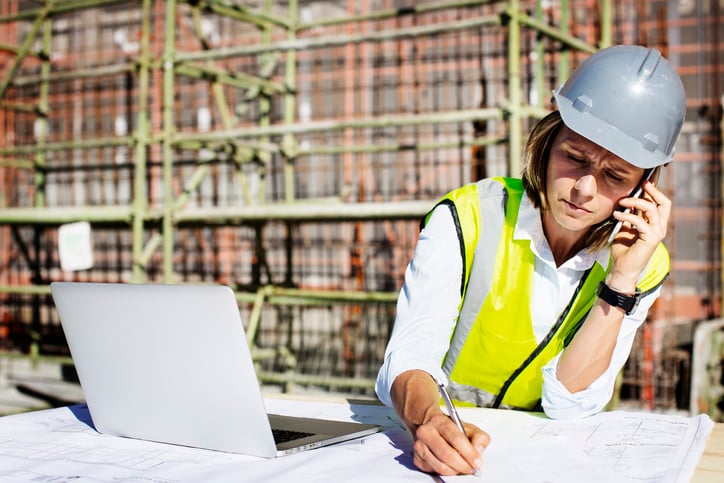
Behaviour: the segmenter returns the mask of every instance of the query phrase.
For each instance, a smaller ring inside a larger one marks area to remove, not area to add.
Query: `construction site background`
[[[521,147],[532,124],[552,108],[551,92],[590,53],[609,44],[634,43],[658,48],[682,76],[687,95],[687,115],[674,160],[658,183],[674,201],[674,213],[666,243],[672,255],[671,274],[653,311],[638,335],[613,405],[704,412],[721,421],[724,347],[721,324],[722,178],[723,2],[719,0],[641,1],[637,0],[459,1],[422,3],[410,1],[229,1],[0,0],[0,356],[67,362],[68,352],[47,286],[54,280],[149,283],[222,283],[235,289],[262,382],[288,390],[307,388],[373,395],[372,384],[394,320],[394,303],[417,238],[420,218],[449,190],[486,176],[518,176],[522,164]]]

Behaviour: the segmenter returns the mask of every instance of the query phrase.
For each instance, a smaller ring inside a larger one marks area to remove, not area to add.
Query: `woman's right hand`
[[[414,440],[413,451],[413,463],[422,471],[447,476],[462,474],[474,474],[481,468],[483,452],[491,440],[488,434],[473,424],[463,422],[466,434],[462,432],[452,420],[442,411],[439,403],[440,399],[437,386],[431,376],[423,371],[408,371],[399,375],[395,380],[392,387],[392,400],[398,415],[411,432]]]
[[[478,472],[482,465],[482,454],[490,440],[489,435],[473,424],[463,423],[468,436],[466,437],[449,417],[441,411],[431,417],[428,421],[417,427],[413,435],[414,441],[414,463],[420,470],[446,476],[460,474],[473,474]]]

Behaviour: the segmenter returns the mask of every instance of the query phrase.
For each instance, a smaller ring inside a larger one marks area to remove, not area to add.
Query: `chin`
[[[570,220],[570,219],[563,222],[558,221],[559,228],[569,232],[578,234],[582,234],[586,232],[596,224],[594,223],[583,222],[580,220]]]

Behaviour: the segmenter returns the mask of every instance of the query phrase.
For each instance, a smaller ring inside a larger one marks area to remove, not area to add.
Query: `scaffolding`
[[[394,317],[394,302],[417,237],[418,221],[444,192],[482,176],[519,174],[526,130],[551,109],[550,93],[587,54],[613,43],[634,42],[657,47],[677,65],[689,93],[689,113],[677,156],[677,171],[663,180],[679,208],[669,242],[674,258],[671,285],[652,317],[667,321],[713,318],[720,313],[720,208],[721,114],[720,11],[717,2],[695,2],[690,13],[663,1],[454,1],[422,4],[406,1],[358,1],[76,0],[33,2],[2,0],[0,14],[0,201],[0,325],[0,344],[34,358],[65,353],[49,294],[51,280],[79,280],[170,283],[224,283],[235,288],[263,381],[285,384],[305,384],[369,391]],[[83,271],[63,271],[58,255],[59,227],[83,221],[92,225],[93,267]],[[641,389],[641,369],[623,382]]]

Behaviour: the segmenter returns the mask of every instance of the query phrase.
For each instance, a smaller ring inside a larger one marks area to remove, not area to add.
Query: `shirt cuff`
[[[400,351],[396,351],[394,355],[388,355],[378,373],[375,384],[375,392],[382,403],[389,407],[393,407],[391,396],[391,389],[395,379],[404,372],[411,370],[421,370],[428,373],[439,381],[447,384],[448,380],[447,375],[443,372],[441,367],[430,363],[430,360],[413,353]]]
[[[586,417],[594,414],[602,410],[611,398],[616,374],[611,375],[609,369],[584,390],[572,393],[558,380],[556,371],[560,353],[542,368],[543,376],[542,407],[547,417],[554,419],[573,419]]]

